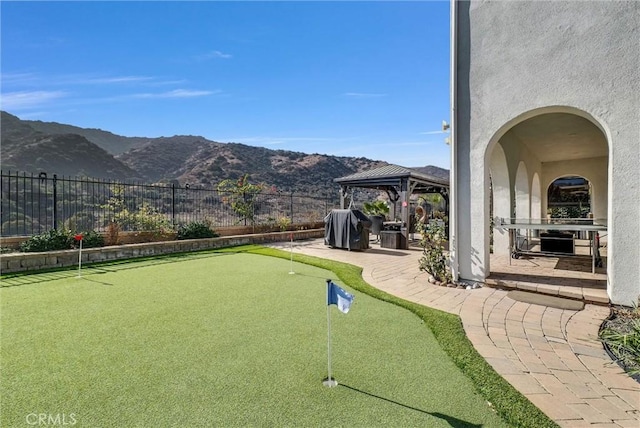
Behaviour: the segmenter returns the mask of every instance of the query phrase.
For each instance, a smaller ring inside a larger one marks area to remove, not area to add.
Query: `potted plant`
[[[376,200],[371,202],[365,202],[363,206],[363,212],[369,216],[372,222],[371,229],[371,234],[374,234],[378,236],[378,242],[379,240],[379,236],[382,229],[384,220],[386,216],[389,212],[389,208],[388,204],[384,201],[380,200]]]

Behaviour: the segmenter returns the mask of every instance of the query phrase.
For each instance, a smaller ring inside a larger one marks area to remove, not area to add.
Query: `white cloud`
[[[207,53],[196,56],[196,59],[201,61],[205,60],[216,59],[227,59],[232,58],[232,54],[227,54],[217,50],[215,50]]]
[[[374,148],[386,148],[409,147],[428,147],[429,143],[422,141],[420,142],[395,142],[375,143],[363,145],[357,148],[359,149]],[[355,147],[350,147],[345,150],[350,150]]]
[[[155,86],[176,85],[181,85],[187,83],[187,79],[181,79],[179,80],[172,80],[160,81],[146,82],[145,84],[148,86]]]
[[[3,110],[14,110],[27,109],[37,107],[68,95],[63,91],[20,91],[18,92],[11,92],[2,94],[0,105]]]
[[[36,73],[1,73],[1,80],[3,85],[20,85],[31,84],[39,79]]]
[[[374,98],[387,96],[387,94],[381,93],[364,93],[352,92],[348,92],[343,94],[345,96],[355,98]]]
[[[45,75],[40,73],[1,73],[2,84],[6,86],[32,86],[39,85],[58,86],[81,85],[115,85],[138,84],[149,86],[172,85],[177,85],[186,83],[186,79],[163,80],[156,76],[125,75],[119,76],[101,76],[95,73],[81,74]]]
[[[253,137],[227,138],[218,138],[219,140],[228,141],[250,145],[256,145],[260,146],[302,143],[314,143],[312,142],[324,143],[341,142],[352,139],[350,138],[339,138],[317,137],[281,137],[259,136]]]
[[[145,76],[115,76],[117,77],[94,78],[90,78],[79,82],[83,83],[123,83],[138,82],[149,81],[154,79],[153,77]]]
[[[202,90],[175,89],[175,90],[159,93],[145,93],[135,94],[131,97],[138,98],[187,98],[205,96],[221,93],[222,91],[218,90],[214,91]]]
[[[418,134],[425,135],[431,135],[447,133],[449,131],[438,130],[437,131],[433,131],[421,132]]]

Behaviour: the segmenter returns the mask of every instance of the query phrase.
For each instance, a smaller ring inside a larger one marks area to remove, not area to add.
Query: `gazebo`
[[[348,208],[351,204],[352,188],[364,188],[385,191],[394,205],[399,201],[401,208],[400,219],[402,224],[401,232],[404,237],[402,241],[405,249],[408,248],[409,239],[410,211],[409,207],[410,195],[415,194],[439,193],[445,199],[447,213],[449,208],[449,180],[432,176],[413,169],[393,164],[371,170],[360,172],[333,180],[340,185],[340,201],[342,210]]]

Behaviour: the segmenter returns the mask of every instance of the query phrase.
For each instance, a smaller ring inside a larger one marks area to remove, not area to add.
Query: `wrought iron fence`
[[[105,231],[111,222],[117,222],[123,230],[138,230],[141,226],[140,222],[130,220],[141,214],[173,229],[193,221],[207,221],[215,228],[239,225],[292,224],[321,221],[328,212],[339,205],[337,192],[329,189],[321,194],[312,196],[266,190],[256,194],[243,194],[221,193],[216,190],[187,185],[128,183],[101,179],[60,177],[42,172],[38,175],[15,172],[0,171],[1,200],[0,205],[0,223],[2,236],[27,236],[43,233],[53,229],[67,228],[73,231]],[[239,210],[238,206],[249,207],[249,210]]]

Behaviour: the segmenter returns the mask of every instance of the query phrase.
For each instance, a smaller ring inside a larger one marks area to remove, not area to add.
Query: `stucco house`
[[[535,219],[545,218],[547,211],[547,188],[557,177],[582,176],[590,183],[592,216],[607,225],[607,292],[612,303],[630,305],[638,302],[640,291],[640,1],[451,1],[452,80],[451,149],[451,260],[454,277],[482,282],[490,273],[490,198],[493,191],[493,217]],[[509,252],[506,231],[495,228],[493,253]]]

